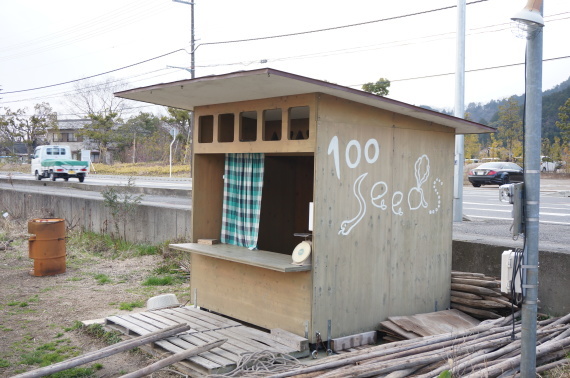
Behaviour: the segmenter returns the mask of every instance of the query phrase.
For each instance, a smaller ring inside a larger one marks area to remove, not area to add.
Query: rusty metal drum
[[[65,239],[66,235],[65,220],[58,218],[39,218],[28,221],[28,233],[35,234],[29,238],[29,257],[34,260],[34,266],[30,273],[35,276],[47,276],[65,273],[66,269],[66,252]]]

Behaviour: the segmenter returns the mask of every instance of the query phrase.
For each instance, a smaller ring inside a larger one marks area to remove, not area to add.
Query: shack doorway
[[[313,200],[314,156],[284,156],[266,155],[265,160],[264,179],[261,204],[261,208],[258,243],[258,249],[286,254],[291,254],[297,244],[301,242],[302,238],[294,236],[295,233],[309,233],[309,206]]]

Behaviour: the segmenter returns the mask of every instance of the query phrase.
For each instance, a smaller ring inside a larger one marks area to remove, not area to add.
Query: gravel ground
[[[63,354],[68,353],[67,357],[100,349],[108,345],[100,338],[91,336],[81,329],[70,329],[80,321],[104,318],[108,316],[131,312],[119,309],[120,304],[138,302],[143,306],[132,311],[143,311],[147,298],[166,292],[175,293],[182,304],[190,298],[189,280],[184,280],[172,286],[143,286],[142,282],[148,277],[156,274],[155,270],[163,261],[163,255],[150,255],[134,257],[130,252],[111,255],[99,243],[92,241],[85,243],[67,243],[67,268],[65,273],[53,276],[37,277],[28,274],[34,262],[28,258],[27,225],[10,224],[10,238],[5,238],[6,221],[1,220],[0,227],[0,377],[6,377],[38,368],[38,363],[29,362],[30,358],[47,351]],[[155,360],[143,352],[124,352],[80,367],[89,367],[96,363],[100,363],[94,377],[116,377],[149,365]],[[153,377],[178,376],[167,372],[155,373]],[[103,282],[96,277],[107,277]]]

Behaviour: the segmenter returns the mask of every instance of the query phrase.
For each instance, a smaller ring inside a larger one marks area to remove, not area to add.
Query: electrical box
[[[511,250],[507,250],[502,253],[501,264],[501,292],[510,293],[511,289],[511,283],[514,278],[515,282],[515,293],[522,293],[521,288],[521,268],[517,269],[516,265],[517,261],[522,261],[522,252],[514,252]],[[516,270],[516,275],[513,279],[513,271]]]
[[[502,202],[508,203],[513,205],[512,214],[513,220],[512,231],[512,235],[515,237],[524,232],[523,200],[524,188],[524,183],[516,183],[514,184],[507,184],[499,186],[499,200]]]

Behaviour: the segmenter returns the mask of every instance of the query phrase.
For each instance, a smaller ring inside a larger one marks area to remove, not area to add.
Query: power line
[[[39,87],[22,90],[12,91],[8,92],[4,92],[1,94],[9,94],[25,92],[36,90],[49,88],[63,85],[85,80],[104,75],[139,65],[151,61],[182,51],[187,51],[184,49],[178,49],[168,53],[155,57],[129,65],[119,68],[101,73],[78,79],[72,80],[65,82]]]
[[[409,78],[390,80],[390,82],[399,82],[413,80],[429,78],[440,77],[444,76],[455,75],[455,72],[449,72],[451,73],[446,73],[429,75]],[[466,73],[483,71],[495,69],[505,68],[519,66],[526,64],[523,62],[521,63],[517,63],[495,66],[482,68],[467,70],[465,71]],[[543,62],[565,59],[570,58],[570,56],[564,56],[560,57],[546,59],[543,59]],[[351,85],[351,87],[361,86],[362,84],[358,85]]]
[[[328,28],[302,32],[255,38],[226,41],[204,43],[200,45],[208,45],[225,44],[277,38],[293,36],[321,32],[369,24],[415,16],[445,10],[455,8],[456,5],[451,6],[413,13],[376,20]],[[168,53],[133,64],[112,70],[82,78],[60,83],[34,88],[0,93],[5,94],[13,94],[54,87],[72,83],[104,75],[115,72],[167,56],[180,51],[189,52],[184,49],[179,49]],[[414,78],[392,80],[393,82],[449,75],[453,73],[440,74]],[[209,65],[205,65],[200,67],[207,67],[229,65],[246,64],[243,62],[238,63],[232,63]],[[296,57],[280,58],[274,59],[274,61],[294,59],[304,57],[298,56]],[[445,34],[433,35],[416,39],[420,39],[438,36],[442,36],[453,33],[443,33]],[[478,0],[466,4],[469,5],[488,1],[490,0]],[[480,28],[481,29],[504,25],[493,25]],[[500,31],[505,29],[495,30],[490,32]],[[307,57],[318,55],[309,54]],[[567,13],[561,13],[553,16],[561,15]],[[253,61],[248,63],[249,65],[257,61]],[[478,33],[485,33],[484,30]],[[344,51],[351,50],[346,48]],[[351,48],[355,50],[360,48]],[[338,50],[339,53],[344,50]],[[501,68],[501,65],[496,68]],[[513,65],[519,65],[519,63]]]
[[[199,44],[196,48],[200,46],[226,44],[246,42],[261,40],[271,39],[295,36],[342,29],[347,28],[372,24],[382,22],[395,20],[415,16],[456,8],[458,6],[454,5],[418,12],[412,13],[380,19],[332,27],[307,31],[283,34],[271,36],[249,38],[236,40],[224,41],[210,42]],[[469,5],[488,1],[490,0],[478,0],[467,3]]]

